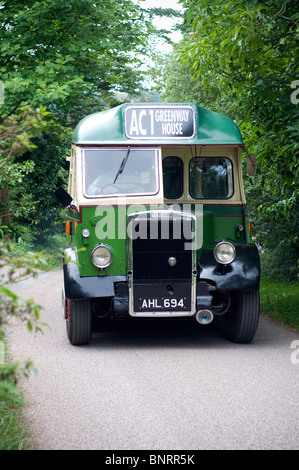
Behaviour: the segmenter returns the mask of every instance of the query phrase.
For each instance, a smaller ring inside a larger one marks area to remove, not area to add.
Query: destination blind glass
[[[190,106],[158,106],[146,106],[142,107],[138,106],[130,106],[125,109],[125,132],[128,138],[133,139],[145,139],[158,138],[167,139],[172,138],[178,139],[193,138],[195,128],[194,109]]]

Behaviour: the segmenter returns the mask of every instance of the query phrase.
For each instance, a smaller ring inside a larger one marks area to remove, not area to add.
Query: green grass
[[[261,312],[283,323],[292,327],[297,331],[299,331],[299,281],[291,282],[284,282],[278,281],[262,276],[260,290],[261,308]]]
[[[16,391],[18,394],[18,401],[14,396],[13,400],[11,397],[2,401],[0,399],[0,450],[29,450],[31,446],[30,441],[30,434],[26,427],[22,421],[23,404],[21,398],[20,392]]]
[[[15,384],[13,378],[6,375],[7,352],[5,342],[1,340],[0,375],[0,450],[30,450],[31,446],[31,442],[30,431],[24,422],[24,417],[23,413],[24,407],[24,398],[22,393]]]
[[[24,408],[24,398],[22,393],[15,384],[12,377],[5,378],[5,365],[7,362],[7,353],[5,341],[1,341],[0,362],[0,446],[0,450],[30,450],[32,447],[32,441],[29,428],[25,425],[23,412]]]

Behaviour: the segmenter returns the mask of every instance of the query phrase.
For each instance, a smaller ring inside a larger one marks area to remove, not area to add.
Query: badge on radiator
[[[174,257],[169,257],[168,260],[169,265],[173,267],[177,262],[177,259]]]

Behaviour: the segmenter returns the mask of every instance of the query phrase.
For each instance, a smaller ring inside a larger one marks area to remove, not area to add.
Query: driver
[[[129,191],[139,184],[140,186],[140,181],[137,174],[128,168],[126,164],[122,173],[120,173],[115,181],[118,170],[123,160],[124,156],[119,153],[112,153],[108,159],[104,160],[101,166],[101,172],[95,180],[91,184],[88,189],[88,193],[91,195],[108,194],[121,193]]]

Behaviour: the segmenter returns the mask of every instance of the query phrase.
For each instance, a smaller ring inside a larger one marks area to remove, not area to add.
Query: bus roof
[[[87,145],[113,145],[122,144],[127,145],[131,144],[139,145],[186,144],[184,145],[234,144],[238,145],[242,144],[242,138],[239,130],[235,123],[225,115],[210,111],[196,104],[134,103],[130,104],[123,104],[108,110],[89,115],[79,122],[74,132],[73,143]]]

